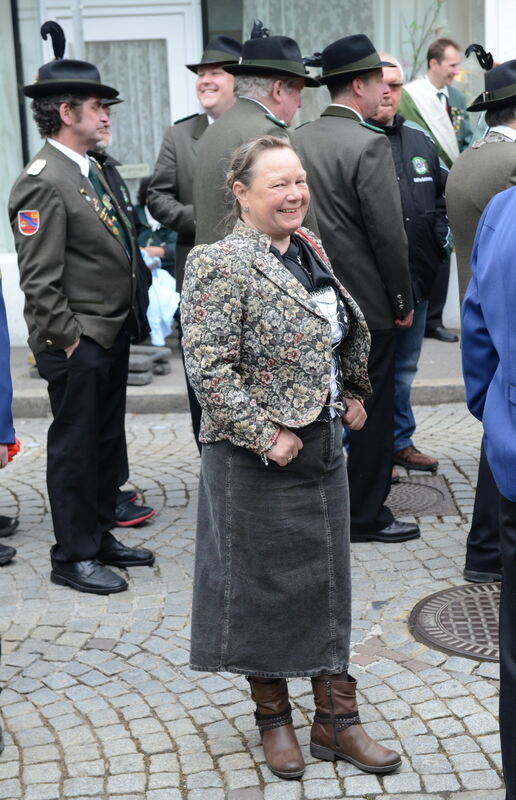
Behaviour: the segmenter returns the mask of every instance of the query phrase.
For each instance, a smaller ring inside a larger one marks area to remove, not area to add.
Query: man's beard
[[[109,147],[111,143],[112,138],[110,134],[106,139],[105,137],[97,141],[94,146],[93,149],[98,152],[102,153],[106,151]]]

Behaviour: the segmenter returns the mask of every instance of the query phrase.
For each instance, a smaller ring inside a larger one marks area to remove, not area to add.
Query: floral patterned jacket
[[[191,250],[186,264],[181,303],[184,354],[188,376],[203,409],[200,440],[206,443],[225,439],[261,454],[269,449],[280,425],[290,428],[304,427],[318,417],[328,396],[331,365],[331,326],[303,286],[270,251],[271,238],[238,221],[231,234],[214,244],[197,246]],[[340,287],[347,303],[350,319],[349,333],[341,345],[345,397],[364,399],[371,391],[367,370],[370,336],[362,313],[344,288]],[[303,232],[311,238],[329,265],[319,240],[306,228]]]

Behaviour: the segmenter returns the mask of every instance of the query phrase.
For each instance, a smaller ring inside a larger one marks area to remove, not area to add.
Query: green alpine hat
[[[394,66],[389,62],[382,62],[371,40],[365,34],[357,34],[341,38],[327,46],[321,53],[322,74],[318,78],[320,83],[324,84],[345,76],[349,77],[375,70],[380,69],[384,66]]]
[[[225,71],[235,75],[252,75],[283,76],[303,78],[306,86],[316,87],[320,85],[318,81],[310,76],[304,64],[300,49],[294,40],[285,36],[262,36],[258,38],[252,38],[243,43],[241,56],[237,64],[231,64],[224,67]]]
[[[467,109],[469,111],[477,111],[494,109],[507,105],[512,105],[516,104],[516,60],[511,60],[494,67],[486,72],[484,77],[485,83],[485,91],[481,93]]]
[[[196,73],[199,67],[211,64],[216,64],[223,65],[238,62],[242,49],[242,44],[232,37],[221,35],[215,35],[208,43],[204,51],[200,62],[195,64],[190,64],[186,65],[189,70]]]

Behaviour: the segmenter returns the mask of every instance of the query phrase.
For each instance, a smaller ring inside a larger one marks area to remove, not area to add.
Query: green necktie
[[[109,195],[106,191],[99,178],[98,173],[99,169],[94,163],[90,162],[89,171],[89,179],[100,201],[100,209],[99,216],[106,221],[113,235],[119,237],[129,257],[131,257],[131,245],[126,230],[119,217]]]

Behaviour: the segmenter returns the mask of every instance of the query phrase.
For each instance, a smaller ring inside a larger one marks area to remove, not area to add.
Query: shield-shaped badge
[[[18,228],[21,234],[28,236],[32,236],[39,230],[40,224],[39,210],[23,210],[18,212]]]

